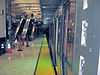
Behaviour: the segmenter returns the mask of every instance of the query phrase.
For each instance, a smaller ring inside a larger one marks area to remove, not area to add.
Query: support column
[[[8,31],[9,37],[9,41],[11,45],[12,48],[12,38],[11,35],[12,31],[11,27],[12,29],[11,20],[12,22],[11,13],[11,0],[8,0],[8,18],[9,24]]]

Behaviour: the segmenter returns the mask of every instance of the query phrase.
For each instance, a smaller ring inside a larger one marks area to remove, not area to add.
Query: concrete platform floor
[[[33,75],[34,73],[35,68],[36,66],[37,60],[41,45],[43,38],[44,37],[39,37],[41,38],[36,39],[31,42],[29,42],[29,46],[31,47],[23,47],[23,51],[17,51],[18,49],[19,48],[12,50],[12,53],[7,53],[1,56],[0,57],[0,75]]]

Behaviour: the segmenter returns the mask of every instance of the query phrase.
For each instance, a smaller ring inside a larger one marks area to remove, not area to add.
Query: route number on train
[[[81,40],[81,44],[82,46],[86,46],[87,34],[87,30],[88,24],[86,20],[85,20],[83,21],[82,22],[82,29]]]
[[[88,7],[88,0],[83,0],[83,10],[87,9]]]
[[[85,59],[83,56],[80,56],[80,60],[79,67],[79,75],[83,75],[84,71]]]

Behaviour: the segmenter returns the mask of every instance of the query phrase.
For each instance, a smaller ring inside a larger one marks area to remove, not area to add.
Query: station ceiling
[[[12,6],[11,4],[12,12],[12,14],[16,14],[14,15],[19,14],[20,14],[20,15],[24,13],[28,14],[32,14],[33,13],[35,18],[40,19],[44,21],[44,23],[48,23],[51,19],[53,16],[55,12],[58,7],[59,3],[60,5],[61,0],[12,0],[11,2]]]
[[[42,16],[42,20],[43,18],[44,23],[48,23],[50,21],[58,7],[59,3],[60,5],[61,0],[40,0],[41,10]]]
[[[37,18],[41,18],[41,12],[40,5],[40,1],[38,0],[12,0],[11,4],[12,4],[11,8],[12,6],[12,13],[15,14],[23,14],[24,13],[29,14],[33,13],[36,19]]]

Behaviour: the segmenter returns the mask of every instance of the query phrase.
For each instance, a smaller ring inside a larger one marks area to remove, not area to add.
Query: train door
[[[66,39],[69,37],[68,32],[69,27],[68,29],[69,23],[70,16],[69,18],[70,7],[70,3],[68,1],[68,4],[64,4],[64,18],[63,16],[64,20],[64,27],[63,34],[64,32],[63,39],[64,37],[63,41],[64,39],[63,44],[63,66],[64,64],[63,69],[63,74],[66,75],[67,75],[67,65],[66,61],[67,57],[67,49],[66,51],[67,47],[67,42],[68,44],[67,40],[70,41],[70,40]]]
[[[54,50],[53,48],[54,52],[54,63],[56,67],[57,63],[57,48],[56,50],[57,43],[56,45],[57,41],[57,35],[56,37],[57,33],[57,18],[55,17],[53,21],[53,27],[54,25],[53,29],[54,27],[53,31],[54,30],[53,34],[54,32],[53,37],[53,44]]]
[[[56,19],[55,24],[55,38],[56,36],[55,41],[55,65],[57,65],[57,46],[58,40],[57,42],[58,38],[58,18],[56,16],[55,21]]]
[[[64,5],[64,37],[63,41],[64,39],[63,46],[63,55],[64,69],[64,74],[67,75],[72,75],[72,71],[71,73],[73,65],[73,51],[74,47],[73,49],[74,45],[74,39],[75,25],[75,0],[69,0],[71,1],[67,1]]]
[[[50,35],[50,41],[49,39],[50,46],[52,53],[51,51],[52,55],[52,60],[54,63],[55,66],[55,30],[54,32],[55,28],[54,23],[54,18],[53,21],[51,21],[49,29],[50,29],[50,33],[49,31]]]
[[[57,61],[58,71],[58,75],[61,75],[61,57],[60,52],[61,54],[61,48],[60,50],[61,46],[61,14],[57,19],[58,22],[57,27],[58,25],[57,32]]]
[[[57,17],[54,19],[56,20],[55,23],[55,33],[54,31],[55,35],[54,37],[56,37],[55,40],[55,47],[54,45],[55,49],[55,53],[54,51],[55,56],[54,54],[55,58],[55,67],[58,68],[58,75],[61,75],[61,71],[60,66],[61,68],[60,63],[60,40],[61,28],[61,16]]]
[[[59,16],[58,19],[58,32],[57,37],[58,35],[57,44],[57,53],[60,57],[60,46],[61,40],[60,42],[61,38],[61,16]]]

